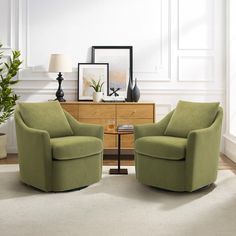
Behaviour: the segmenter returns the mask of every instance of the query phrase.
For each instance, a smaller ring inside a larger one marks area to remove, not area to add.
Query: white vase
[[[6,134],[0,133],[0,159],[5,158],[7,157],[6,146],[7,141]]]
[[[103,97],[103,93],[101,92],[93,92],[93,101],[96,102],[101,102]]]

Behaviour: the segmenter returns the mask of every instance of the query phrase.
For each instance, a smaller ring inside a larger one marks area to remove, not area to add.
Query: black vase
[[[134,87],[132,91],[132,101],[134,102],[138,102],[138,101],[140,97],[140,91],[137,85],[137,78],[135,78],[135,83]]]
[[[132,100],[133,102],[132,97],[133,83],[132,82],[130,77],[128,86],[127,91],[127,96],[126,101],[128,102],[132,102]]]

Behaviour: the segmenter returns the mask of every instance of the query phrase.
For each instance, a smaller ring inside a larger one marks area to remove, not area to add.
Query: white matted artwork
[[[100,81],[100,83],[104,83],[102,87],[102,91],[104,95],[108,95],[109,79],[109,64],[107,63],[78,63],[78,91],[77,96],[78,100],[81,100],[88,101],[92,100],[92,97],[94,90],[91,86],[93,80],[96,82]]]
[[[109,63],[109,87],[108,92],[110,96],[121,96],[125,98],[127,97],[127,91],[129,80],[130,78],[132,82],[133,66],[133,53],[132,46],[93,46],[92,49],[92,62],[97,63]]]

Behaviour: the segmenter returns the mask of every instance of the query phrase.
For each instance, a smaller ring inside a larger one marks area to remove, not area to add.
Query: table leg
[[[117,152],[118,156],[117,154],[118,162],[118,168],[116,169],[110,169],[109,174],[119,174],[124,175],[128,174],[128,169],[121,169],[120,166],[120,158],[121,154],[120,156],[121,150],[121,134],[118,134],[118,151],[117,149],[118,153]]]
[[[118,134],[118,172],[120,172],[120,141],[121,137],[120,136],[122,135]]]

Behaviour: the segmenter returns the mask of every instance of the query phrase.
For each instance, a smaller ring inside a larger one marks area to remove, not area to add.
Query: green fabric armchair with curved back
[[[223,110],[219,107],[219,103],[199,103],[179,101],[176,109],[172,111],[158,123],[154,124],[136,125],[134,129],[135,141],[135,159],[136,177],[141,183],[152,186],[174,191],[186,191],[191,192],[208,185],[212,183],[216,180],[220,145]]]
[[[84,187],[99,181],[101,177],[102,170],[103,148],[103,127],[96,125],[80,123],[69,114],[61,108],[59,102],[44,102],[42,103],[19,103],[15,112],[15,119],[18,150],[20,169],[20,177],[23,182],[44,191],[64,191]]]

